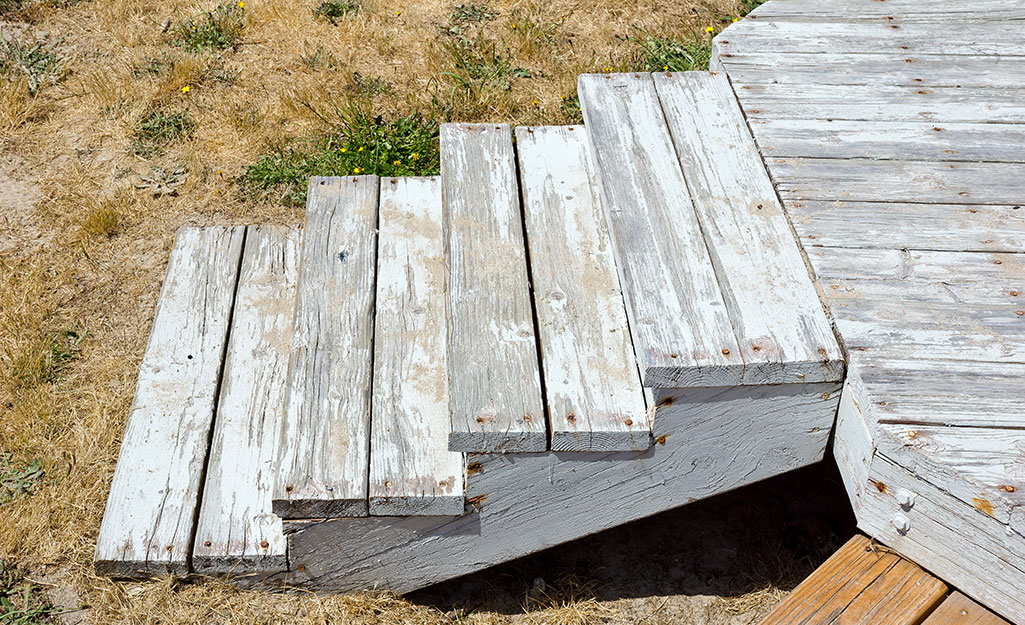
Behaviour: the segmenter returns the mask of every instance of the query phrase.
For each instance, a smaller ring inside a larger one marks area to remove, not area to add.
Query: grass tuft
[[[643,38],[629,38],[642,47],[642,63],[643,71],[656,72],[703,71],[708,69],[711,56],[711,37],[694,32],[689,39],[679,39],[672,37],[661,37],[645,32]]]
[[[121,227],[121,216],[118,210],[108,202],[102,202],[97,205],[90,208],[83,221],[81,227],[84,234],[91,236],[97,236],[111,238],[117,234]]]
[[[43,85],[56,83],[62,76],[62,62],[57,49],[62,40],[23,40],[16,37],[0,37],[0,78],[4,75],[20,74],[26,77],[30,94],[35,95]]]
[[[140,122],[134,134],[131,146],[133,152],[144,158],[149,158],[162,154],[167,146],[173,142],[190,137],[195,129],[196,123],[187,110],[172,112],[156,110],[148,113]]]
[[[221,4],[214,9],[185,20],[180,20],[172,27],[172,33],[175,38],[175,43],[192,52],[202,52],[208,50],[221,50],[238,47],[245,24],[243,3],[232,0]]]
[[[333,24],[337,24],[340,19],[359,14],[363,9],[363,4],[362,0],[328,0],[321,3],[312,10],[315,15],[326,19]]]
[[[462,4],[455,7],[450,13],[447,23],[442,26],[442,31],[446,34],[457,37],[467,36],[470,31],[475,30],[485,23],[496,19],[497,13],[484,3],[477,4],[472,3]]]
[[[61,372],[79,357],[81,344],[88,334],[70,330],[62,330],[54,332],[42,333],[22,346],[18,352],[8,351],[5,359],[9,368],[8,372],[16,387],[21,388],[31,388],[55,381]]]
[[[351,106],[338,113],[341,119],[335,132],[311,139],[297,140],[262,155],[244,171],[240,179],[244,192],[252,198],[274,199],[289,205],[301,205],[305,203],[308,181],[311,176],[340,176],[368,174],[383,176],[415,176],[436,175],[439,171],[438,125],[436,121],[414,114],[387,121],[380,116],[371,116],[358,106]]]
[[[12,454],[0,451],[0,507],[7,504],[22,496],[30,493],[38,482],[45,476],[41,466],[41,460],[35,459],[22,469],[18,469],[12,466]],[[0,571],[2,571],[2,563],[0,563]]]

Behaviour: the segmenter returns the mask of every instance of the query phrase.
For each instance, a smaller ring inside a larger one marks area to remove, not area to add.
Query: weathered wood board
[[[634,346],[645,387],[728,386],[743,382],[744,362],[694,209],[651,77],[647,74],[580,75],[578,83],[581,105],[601,182],[607,215],[627,305]]]
[[[1001,22],[1025,19],[1025,9],[1015,0],[978,0],[968,3],[957,0],[938,0],[924,4],[916,0],[842,0],[824,3],[819,0],[777,0],[763,4],[754,10],[747,18],[762,20],[792,20],[811,21],[819,23],[834,21],[848,22],[871,21],[900,24],[921,22],[930,23]]]
[[[379,187],[377,176],[333,178],[314,177],[310,182],[288,370],[287,406],[282,425],[272,511],[283,518],[314,518],[367,515],[368,511],[368,477],[374,294],[374,281],[376,266],[376,234]]]
[[[975,161],[1020,163],[1025,162],[1025,125],[984,123],[883,121],[758,119],[751,122],[752,131],[757,135],[759,148],[770,158],[783,157],[802,157],[852,159],[946,161]]]
[[[118,462],[97,541],[94,563],[97,574],[113,577],[187,574],[203,473],[207,455],[245,232],[243,227],[182,228],[177,235],[140,372]]]
[[[448,248],[448,356],[451,429],[448,446],[455,451],[490,452],[514,452],[543,451],[549,447],[541,395],[539,367],[511,131],[508,125],[444,124],[441,129],[441,163]]]
[[[956,590],[924,621],[922,625],[1009,625],[1009,624]]]
[[[463,454],[447,449],[450,426],[446,342],[445,242],[442,227],[441,181],[437,178],[385,178],[381,182],[374,369],[370,455],[369,510],[371,515],[459,515],[464,509],[464,477]]]
[[[699,72],[657,73],[653,77],[684,173],[743,357],[745,384],[769,384],[842,380],[845,363],[796,241],[726,76]]]
[[[553,451],[641,451],[651,446],[651,426],[640,381],[621,292],[585,130],[581,126],[518,128],[516,132],[521,182],[546,387]]]
[[[945,599],[947,590],[945,584],[911,562],[884,548],[873,546],[867,537],[857,534],[800,584],[761,621],[758,625],[787,625],[799,623],[813,623],[827,625],[839,623],[885,623],[889,625],[917,625]]]
[[[839,396],[839,383],[822,383],[665,391],[654,421],[657,444],[643,452],[552,452],[541,454],[489,454],[469,456],[467,495],[478,511],[456,519],[392,518],[345,519],[311,524],[297,524],[288,535],[291,572],[276,577],[275,581],[326,590],[349,590],[378,587],[407,592],[632,520],[646,516],[818,461],[823,455]],[[595,515],[594,493],[600,491],[608,505]]]
[[[229,574],[236,571],[268,573],[287,569],[286,546],[281,519],[272,513],[271,502],[278,438],[284,408],[287,368],[302,234],[297,229],[271,226],[249,226],[247,232],[217,410],[192,554],[192,570],[202,574]]]
[[[941,87],[873,85],[837,85],[806,83],[800,84],[763,82],[759,84],[738,83],[736,91],[749,119],[764,119],[896,121],[911,121],[957,123],[1018,123],[1025,118],[1025,90],[1018,88],[962,87]]]

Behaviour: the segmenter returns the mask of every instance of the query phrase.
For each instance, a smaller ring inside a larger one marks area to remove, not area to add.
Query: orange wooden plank
[[[1007,622],[973,601],[959,592],[954,592],[926,619],[923,625],[1009,625]]]
[[[803,582],[763,620],[761,625],[849,624],[917,625],[943,600],[947,590],[943,583],[909,561],[882,547],[872,545],[867,537],[858,535],[851,539]]]

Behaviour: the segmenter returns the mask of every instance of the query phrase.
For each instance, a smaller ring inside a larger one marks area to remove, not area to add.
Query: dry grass
[[[587,593],[549,597],[522,615],[475,614],[463,617],[384,594],[321,596],[244,592],[216,582],[177,586],[168,582],[124,586],[91,576],[91,556],[174,230],[184,224],[299,221],[302,208],[241,193],[238,178],[258,157],[296,138],[313,138],[333,130],[330,113],[353,101],[390,120],[417,112],[430,119],[538,124],[576,122],[575,79],[582,72],[644,67],[644,47],[628,38],[644,31],[686,40],[742,10],[741,0],[696,0],[682,3],[653,0],[497,0],[488,4],[495,18],[466,23],[457,35],[449,28],[457,2],[366,0],[355,10],[316,12],[323,3],[310,0],[247,0],[229,45],[203,46],[175,45],[181,26],[215,8],[216,2],[187,0],[177,5],[155,0],[1,0],[0,35],[7,41],[56,41],[58,66],[34,77],[29,69],[0,69],[0,449],[19,467],[40,458],[46,477],[30,493],[0,507],[0,556],[30,570],[53,569],[90,606],[94,622],[182,623],[287,622],[510,622],[584,623],[613,619],[611,609]],[[190,121],[188,131],[147,135],[154,112],[183,113]],[[154,170],[182,172],[170,193],[153,193]],[[140,137],[156,142],[139,151]]]

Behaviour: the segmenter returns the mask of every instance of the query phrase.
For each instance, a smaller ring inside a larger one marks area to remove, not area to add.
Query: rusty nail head
[[[627,419],[623,422],[628,426],[632,426],[633,424],[633,423],[632,419]]]

